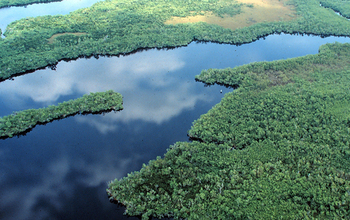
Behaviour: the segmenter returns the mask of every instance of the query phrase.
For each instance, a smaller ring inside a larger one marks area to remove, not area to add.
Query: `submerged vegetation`
[[[110,91],[103,92],[91,93],[80,98],[61,103],[56,106],[50,106],[45,108],[37,109],[30,109],[22,111],[0,118],[0,138],[12,137],[19,134],[31,129],[38,124],[44,124],[53,121],[53,120],[65,118],[73,115],[78,114],[95,113],[103,111],[118,111],[123,109],[122,102],[122,96],[118,93],[108,90]]]
[[[204,82],[231,85],[239,85],[239,88],[225,95],[221,102],[195,121],[188,135],[197,141],[191,143],[180,142],[170,147],[164,157],[151,161],[139,171],[132,173],[120,180],[115,180],[110,183],[107,192],[111,200],[124,204],[128,215],[142,215],[143,220],[153,216],[174,216],[176,220],[180,218],[193,219],[277,219],[283,217],[289,219],[338,219],[347,218],[350,214],[350,90],[350,44],[335,44],[322,45],[318,54],[299,58],[270,62],[258,62],[230,69],[204,71],[196,78]]]
[[[45,3],[61,1],[63,0],[1,0],[0,3],[0,8],[8,7],[13,6],[23,6],[31,4],[40,3]]]
[[[258,6],[250,3],[246,4],[239,1],[219,0],[212,0],[202,1],[198,0],[186,1],[176,0],[172,1],[164,0],[151,1],[147,0],[130,1],[126,0],[108,0],[94,4],[89,8],[81,9],[64,16],[46,16],[22,19],[12,23],[8,26],[4,34],[6,38],[0,38],[0,79],[4,80],[18,74],[55,64],[61,59],[74,59],[81,56],[91,56],[129,53],[141,48],[156,48],[173,47],[186,45],[194,40],[205,41],[211,41],[236,44],[249,43],[263,36],[274,33],[303,33],[310,34],[346,36],[350,36],[350,28],[349,21],[339,16],[332,10],[320,6],[320,2],[315,0],[306,1],[298,0],[282,1],[287,7],[291,7],[293,20],[278,20],[269,22],[257,21],[252,20],[248,27],[243,27],[236,29],[229,29],[218,25],[201,22],[174,24],[165,24],[169,19],[176,17],[184,17],[211,14],[219,18],[233,17],[246,13],[246,11]],[[87,33],[83,35],[63,34],[65,33]],[[51,36],[57,36],[52,40]]]

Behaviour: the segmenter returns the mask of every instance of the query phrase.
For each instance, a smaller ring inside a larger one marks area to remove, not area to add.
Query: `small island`
[[[269,62],[258,62],[234,68],[204,70],[196,79],[209,84],[216,83],[239,87],[232,92],[226,94],[222,101],[194,122],[188,134],[195,142],[179,142],[170,147],[164,156],[151,161],[139,171],[130,174],[120,180],[116,179],[109,184],[107,192],[111,200],[126,206],[126,214],[140,216],[144,219],[169,216],[179,219],[278,219],[283,217],[287,219],[344,219],[350,214],[350,93],[350,44],[335,43],[321,46],[318,54],[284,60]]]
[[[105,92],[101,92],[91,93],[80,98],[61,103],[56,106],[50,106],[45,108],[37,109],[29,109],[22,111],[13,113],[12,115],[5,116],[0,119],[0,138],[12,137],[16,135],[22,134],[34,128],[38,124],[45,124],[54,120],[61,119],[78,114],[98,113],[106,111],[118,111],[123,109],[122,103],[123,103],[121,94],[115,92],[111,90]]]

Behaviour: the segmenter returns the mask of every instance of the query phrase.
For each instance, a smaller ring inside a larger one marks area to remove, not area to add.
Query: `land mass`
[[[318,54],[298,58],[269,62],[260,62],[223,70],[211,69],[202,72],[196,79],[211,84],[239,85],[238,89],[225,95],[221,102],[194,122],[188,135],[200,141],[186,142],[179,142],[169,148],[164,156],[151,161],[139,171],[132,173],[120,180],[116,179],[110,183],[107,191],[111,201],[116,201],[126,206],[126,215],[142,215],[142,219],[168,216],[177,219],[277,219],[281,218],[294,219],[343,219],[350,215],[350,133],[350,44],[335,44],[322,45]]]
[[[341,15],[349,19],[350,19],[350,1],[348,0],[321,0],[320,3],[323,7],[330,8],[337,12]]]
[[[282,61],[255,63],[231,69],[203,71],[196,79],[209,84],[217,83],[239,87],[235,91],[225,96],[219,104],[195,122],[188,134],[198,141],[175,143],[164,156],[151,161],[138,172],[133,173],[122,179],[111,182],[107,190],[111,200],[124,204],[128,215],[142,215],[143,220],[153,216],[159,217],[168,216],[191,219],[239,219],[258,218],[262,219],[286,217],[291,218],[345,218],[350,215],[349,130],[349,117],[350,49],[348,44],[328,44],[321,47],[319,54]],[[350,36],[350,22],[334,12],[347,16],[341,5],[348,1],[331,1],[301,0],[235,1],[223,0],[193,1],[108,0],[63,16],[47,16],[22,19],[9,25],[0,41],[0,79],[2,80],[56,63],[63,59],[73,59],[83,56],[114,55],[130,53],[139,49],[173,47],[186,45],[192,41],[210,41],[235,44],[248,43],[273,33],[293,33],[344,36]],[[68,115],[67,108],[63,113],[49,106],[49,111],[41,110],[35,113],[31,111],[1,118],[0,128],[5,130],[0,134],[10,137],[22,128],[27,129],[36,124],[52,117],[41,116],[41,112],[48,114]],[[279,15],[269,12],[277,11],[271,6],[278,7]],[[81,111],[80,107],[72,112]],[[93,109],[96,103],[91,103]]]
[[[336,14],[333,10],[320,6],[319,1],[287,0],[252,1],[245,0],[237,1],[220,0],[202,1],[198,0],[188,1],[176,0],[172,1],[162,0],[155,1],[145,0],[130,1],[124,0],[111,0],[97,3],[88,8],[81,9],[64,16],[46,16],[22,19],[12,23],[8,26],[4,34],[7,37],[0,39],[0,80],[4,80],[17,75],[55,64],[62,59],[74,59],[84,56],[112,55],[125,54],[144,48],[159,48],[183,46],[193,41],[210,41],[224,43],[239,44],[252,42],[260,37],[275,33],[295,33],[343,36],[350,36],[350,28],[348,20]],[[195,16],[203,16],[198,20],[190,21]],[[186,22],[176,22],[176,19],[185,19]],[[85,33],[81,35],[72,33]]]
[[[106,111],[118,111],[123,109],[122,103],[122,96],[118,93],[108,90],[110,91],[103,92],[91,93],[80,98],[61,103],[56,106],[50,106],[45,108],[37,109],[28,109],[23,111],[17,112],[11,115],[5,116],[0,118],[0,138],[12,137],[15,135],[23,134],[32,129],[38,124],[45,124],[52,121],[65,118],[71,116],[78,114],[98,113]]]

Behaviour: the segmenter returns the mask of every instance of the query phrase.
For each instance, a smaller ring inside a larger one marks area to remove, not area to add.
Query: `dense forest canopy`
[[[209,84],[217,83],[238,87],[235,91],[226,95],[221,102],[195,122],[188,134],[195,141],[175,143],[162,158],[151,161],[138,172],[133,173],[122,179],[111,182],[107,191],[111,200],[127,205],[126,214],[141,215],[143,219],[153,216],[173,216],[177,218],[197,219],[254,218],[260,219],[285,217],[290,218],[347,218],[350,213],[350,175],[349,170],[350,140],[349,97],[350,70],[350,45],[328,44],[321,47],[319,54],[281,61],[255,63],[230,69],[219,70],[211,69],[203,71],[196,79]],[[245,1],[215,0],[108,0],[97,3],[89,8],[81,9],[64,16],[60,15],[21,19],[9,25],[0,41],[0,79],[4,80],[48,65],[54,65],[61,59],[73,59],[83,56],[112,55],[128,53],[141,48],[158,48],[182,46],[195,40],[237,44],[248,43],[272,33],[292,33],[345,36],[350,36],[350,22],[334,12],[347,17],[348,1],[308,0],[296,0],[282,1],[284,7],[289,10],[285,18],[268,20],[249,18],[251,10],[257,10],[260,5]],[[121,108],[121,97],[119,93],[111,106],[99,93],[102,99],[86,101],[87,97],[43,109],[23,111],[0,119],[1,136],[10,137],[39,123],[43,123],[75,113]],[[240,15],[248,20],[244,26],[225,28],[222,21],[238,19]],[[197,21],[168,23],[174,18],[189,19],[197,16],[216,18],[215,22]]]
[[[62,59],[72,59],[82,56],[102,55],[128,53],[141,48],[157,48],[181,46],[186,45],[194,40],[239,44],[252,42],[260,37],[275,33],[305,33],[310,34],[346,36],[350,35],[349,21],[336,14],[333,10],[320,6],[319,1],[313,0],[308,1],[298,0],[292,0],[285,2],[286,6],[291,5],[293,9],[291,20],[281,20],[269,22],[260,22],[252,20],[247,27],[235,29],[224,28],[218,25],[202,22],[175,24],[165,24],[168,20],[174,17],[182,17],[212,14],[217,17],[232,18],[243,15],[246,11],[260,6],[236,1],[211,0],[203,1],[196,0],[190,1],[173,0],[175,1],[159,0],[155,1],[145,0],[128,1],[124,0],[108,0],[103,2],[95,3],[92,7],[81,9],[64,16],[46,16],[22,19],[10,24],[4,33],[6,37],[0,39],[0,78],[4,80],[12,76],[49,65],[53,65]],[[79,36],[69,34],[56,37],[54,41],[48,41],[52,36],[64,33],[87,33]]]
[[[111,181],[107,190],[111,200],[120,202],[127,207],[126,213],[132,215],[142,215],[143,220],[153,216],[173,216],[177,219],[271,219],[283,218],[292,219],[345,219],[350,213],[350,134],[350,93],[349,89],[350,77],[350,44],[328,44],[321,47],[319,54],[299,58],[270,62],[261,62],[230,69],[204,71],[197,78],[205,82],[240,86],[233,92],[226,94],[222,101],[195,121],[188,135],[196,140],[191,143],[180,142],[170,147],[165,156],[151,161],[139,171],[130,174],[124,179]]]
[[[321,0],[320,2],[323,7],[331,8],[337,12],[338,12],[343,16],[347,18],[350,18],[350,1],[348,0]]]

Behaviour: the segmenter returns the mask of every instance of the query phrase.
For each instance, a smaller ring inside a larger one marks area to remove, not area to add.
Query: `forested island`
[[[283,217],[289,219],[344,219],[350,215],[350,90],[350,44],[335,43],[321,46],[318,54],[291,59],[269,62],[260,62],[222,70],[210,69],[202,72],[196,79],[211,84],[216,83],[240,87],[230,93],[226,94],[222,101],[196,121],[188,133],[191,138],[197,140],[192,142],[179,142],[170,147],[164,156],[151,161],[139,171],[130,174],[122,179],[112,181],[107,190],[111,201],[116,201],[126,206],[126,213],[130,215],[142,215],[142,219],[147,219],[151,216],[157,217],[172,216],[176,219],[277,219]]]
[[[98,113],[108,111],[118,111],[123,109],[122,103],[123,103],[121,94],[115,92],[111,90],[105,92],[101,92],[91,93],[75,100],[71,100],[61,103],[56,106],[50,106],[45,108],[37,109],[29,109],[22,111],[13,113],[12,115],[5,116],[0,118],[0,138],[5,138],[20,134],[32,129],[38,124],[45,124],[54,120],[61,119],[78,114]]]
[[[1,0],[0,3],[0,8],[15,6],[24,6],[37,3],[45,3],[61,1],[63,0]]]
[[[320,5],[320,1],[312,0],[308,1],[300,0],[269,0],[263,8],[258,5],[259,1],[242,1],[214,0],[202,1],[198,0],[188,1],[176,0],[172,1],[162,0],[153,1],[147,0],[109,0],[99,2],[88,8],[78,10],[64,16],[45,16],[33,18],[27,18],[11,23],[7,28],[4,34],[5,38],[0,38],[0,79],[4,80],[17,75],[55,64],[62,59],[75,59],[83,56],[114,55],[130,53],[139,49],[148,48],[159,48],[183,46],[193,41],[211,41],[223,43],[240,44],[252,42],[260,37],[275,33],[292,33],[344,36],[350,36],[350,28],[348,20],[338,15],[331,9],[337,10],[342,1],[335,1],[326,8]],[[199,21],[172,24],[175,18],[186,18],[202,16],[215,20],[210,23]],[[240,18],[249,21],[244,27],[225,28],[225,20],[233,21],[236,16],[244,16]],[[274,5],[278,5],[285,13],[265,21],[263,16],[259,19],[251,16],[255,14],[269,16]],[[50,37],[61,34],[51,42]],[[86,33],[83,35],[74,35],[74,33]]]

